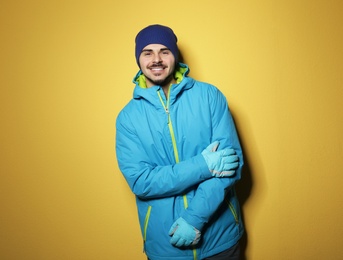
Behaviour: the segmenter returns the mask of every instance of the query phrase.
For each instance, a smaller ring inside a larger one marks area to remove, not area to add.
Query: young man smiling
[[[142,73],[145,75],[146,79],[147,87],[151,87],[155,85],[160,85],[164,90],[168,88],[170,84],[176,83],[174,78],[175,62],[175,58],[171,51],[165,46],[160,44],[149,44],[143,49],[141,54],[139,58],[139,62]]]
[[[189,70],[188,65],[178,62],[177,38],[170,27],[159,25],[151,25],[140,31],[136,37],[136,60],[140,69],[134,79],[135,86],[133,98],[118,115],[116,123],[116,151],[119,167],[136,197],[138,212],[145,252],[150,260],[164,260],[177,259],[182,260],[209,259],[213,260],[228,259],[239,260],[239,241],[244,231],[234,185],[240,179],[243,161],[241,148],[226,99],[220,91],[212,85],[197,81],[188,76]]]

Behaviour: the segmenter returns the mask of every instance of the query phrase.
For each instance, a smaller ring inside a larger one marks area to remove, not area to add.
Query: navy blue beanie
[[[171,51],[174,56],[176,61],[178,60],[178,53],[179,53],[177,45],[177,38],[172,29],[168,27],[162,25],[154,24],[156,25],[151,25],[141,30],[137,35],[135,39],[136,46],[135,51],[136,60],[139,67],[139,58],[142,51],[147,45],[152,44],[161,44],[167,47]]]

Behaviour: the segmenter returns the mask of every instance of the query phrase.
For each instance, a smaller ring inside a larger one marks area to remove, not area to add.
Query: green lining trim
[[[151,212],[151,210],[152,206],[149,206],[145,217],[144,224],[144,235],[143,240],[146,241],[147,229],[148,224]]]

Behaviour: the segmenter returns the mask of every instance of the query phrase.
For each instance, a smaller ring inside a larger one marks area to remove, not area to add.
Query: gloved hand
[[[170,229],[169,234],[172,237],[170,241],[171,244],[178,247],[193,245],[197,244],[199,241],[201,236],[201,232],[194,227],[189,224],[181,217],[174,222],[174,223]]]
[[[226,148],[222,150],[216,152],[217,146],[218,148],[219,142],[215,141],[206,148],[202,153],[203,156],[207,164],[210,171],[214,177],[227,177],[233,175],[235,172],[235,170],[238,166],[238,157],[236,154],[234,149]]]
[[[207,148],[203,150],[202,154],[207,153],[209,153],[217,151],[217,149],[220,143],[219,141],[214,141],[214,142],[210,144]]]

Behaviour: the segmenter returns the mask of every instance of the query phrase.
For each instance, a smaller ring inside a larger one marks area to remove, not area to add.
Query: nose
[[[159,53],[156,53],[154,56],[153,62],[156,63],[160,63],[162,61],[161,57]]]

